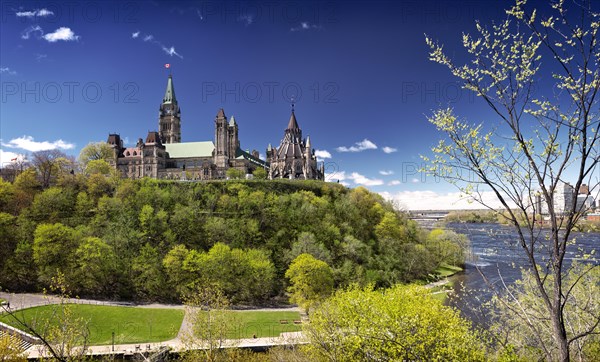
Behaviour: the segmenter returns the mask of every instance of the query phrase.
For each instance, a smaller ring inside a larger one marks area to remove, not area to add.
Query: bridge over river
[[[454,212],[483,212],[489,210],[481,209],[458,209],[454,210],[444,209],[437,210],[408,210],[409,219],[416,221],[420,226],[426,229],[431,229],[435,227],[437,223],[443,220],[449,213]]]

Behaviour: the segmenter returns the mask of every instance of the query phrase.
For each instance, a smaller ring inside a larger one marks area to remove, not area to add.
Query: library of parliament
[[[181,112],[175,93],[172,76],[169,75],[166,91],[159,110],[158,131],[149,131],[145,140],[140,137],[135,147],[124,147],[119,134],[110,134],[107,141],[113,148],[114,156],[110,163],[121,173],[122,177],[136,179],[145,177],[178,180],[202,180],[225,179],[227,170],[233,167],[248,175],[258,168],[266,169],[269,179],[283,178],[292,179],[311,179],[324,180],[324,164],[318,164],[309,136],[304,140],[292,106],[290,118],[279,147],[268,146],[266,152],[266,161],[259,158],[259,152],[254,150],[250,153],[241,149],[238,134],[238,125],[233,116],[227,117],[223,109],[218,110],[215,119],[215,141],[181,142]]]

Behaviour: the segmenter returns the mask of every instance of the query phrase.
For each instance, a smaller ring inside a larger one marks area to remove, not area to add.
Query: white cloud
[[[52,142],[46,141],[40,142],[36,142],[33,137],[29,136],[23,136],[11,140],[7,143],[2,143],[2,146],[10,148],[17,148],[33,152],[45,150],[61,149],[65,150],[74,148],[76,146],[74,144],[65,142],[61,139]]]
[[[40,9],[38,9],[30,11],[26,11],[16,12],[16,16],[19,17],[26,17],[30,18],[37,17],[45,17],[49,16],[54,15],[54,12],[44,8]]]
[[[479,209],[486,208],[479,203],[459,192],[441,193],[429,190],[423,191],[401,191],[396,193],[384,192],[379,193],[386,199],[399,203],[403,207],[409,210],[432,210],[455,209]],[[482,200],[488,205],[494,208],[503,208],[492,191],[481,192]]]
[[[393,186],[400,185],[401,183],[401,181],[397,180],[393,180],[388,183],[389,186]]]
[[[47,58],[47,54],[42,54],[37,53],[35,54],[36,60],[36,61],[40,62],[45,59]]]
[[[299,31],[316,30],[320,30],[321,28],[321,26],[307,22],[302,22],[298,25],[300,26],[290,28],[290,31],[294,32]]]
[[[11,70],[9,67],[0,67],[0,74],[15,75],[17,74],[16,71]]]
[[[360,152],[366,150],[373,149],[377,149],[377,145],[367,139],[363,139],[365,140],[358,142],[354,145],[350,147],[340,146],[335,149],[339,152]]]
[[[379,171],[380,174],[384,176],[394,175],[393,174],[395,173],[391,170],[383,170]]]
[[[53,32],[44,34],[43,29],[38,25],[34,25],[36,26],[31,26],[23,31],[21,35],[21,39],[29,39],[32,33],[39,33],[39,38],[42,38],[49,42],[53,43],[60,40],[65,41],[76,41],[81,37],[77,35],[68,27],[61,27],[57,29]]]
[[[385,181],[378,179],[371,179],[367,178],[367,177],[355,172],[354,172],[347,178],[353,180],[355,184],[367,186],[376,186],[383,185]]]
[[[141,31],[137,31],[131,34],[131,39],[140,39],[145,42],[149,42],[158,46],[167,54],[171,56],[176,56],[183,60],[183,56],[177,52],[174,46],[167,47],[161,42],[155,39],[155,37],[151,34],[142,34]]]
[[[244,15],[240,15],[237,20],[240,22],[245,23],[246,27],[247,26],[251,25],[254,21],[254,15],[250,14],[242,14]]]
[[[326,150],[315,150],[315,154],[317,158],[322,159],[327,159],[332,157],[330,153]]]
[[[37,11],[36,16],[40,17],[44,17],[54,15],[54,12],[51,11],[47,9],[44,8]]]
[[[4,151],[0,149],[0,167],[4,167],[13,162],[20,157],[23,158],[23,156],[13,152],[8,151]]]
[[[22,32],[21,37],[23,39],[29,39],[31,33],[35,33],[39,32],[42,36],[43,35],[43,31],[41,27],[38,25],[34,25],[36,26],[31,26],[26,29]]]
[[[57,29],[52,33],[48,33],[44,35],[43,34],[43,38],[49,42],[56,42],[60,40],[65,41],[75,41],[77,40],[81,37],[76,35],[75,34],[70,28],[66,27],[61,27]]]
[[[182,59],[183,59],[183,56],[176,52],[175,48],[172,46],[169,48],[162,46],[163,51],[169,55],[172,56],[174,55]]]
[[[345,171],[341,171],[337,170],[329,171],[326,167],[325,171],[326,175],[325,176],[325,180],[328,182],[338,182],[343,183],[341,182],[347,179],[347,177]]]
[[[394,148],[386,146],[382,148],[383,152],[388,154],[391,153],[397,152],[397,148]]]

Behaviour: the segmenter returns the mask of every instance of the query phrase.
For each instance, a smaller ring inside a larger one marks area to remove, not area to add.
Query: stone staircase
[[[39,339],[29,334],[19,330],[6,324],[0,322],[0,338],[4,338],[8,335],[10,339],[14,339],[15,343],[15,348],[20,351],[26,351],[34,345],[40,343]]]

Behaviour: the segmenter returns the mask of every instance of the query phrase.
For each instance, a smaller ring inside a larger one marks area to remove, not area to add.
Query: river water
[[[471,252],[467,259],[465,270],[451,278],[454,282],[454,291],[448,300],[449,304],[459,309],[468,318],[477,324],[484,325],[488,322],[487,318],[478,311],[479,305],[491,298],[492,294],[489,284],[502,291],[503,284],[509,285],[521,277],[520,267],[528,267],[528,260],[518,241],[518,237],[514,227],[495,224],[466,224],[448,224],[445,228],[467,235],[471,242]],[[568,266],[582,254],[576,249],[581,248],[586,254],[594,250],[600,252],[600,233],[574,233],[577,245],[571,246],[565,258],[565,262]],[[547,251],[541,250],[538,255],[549,255]],[[600,264],[600,259],[596,257],[595,262]],[[483,279],[482,274],[487,278],[487,282]]]

